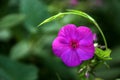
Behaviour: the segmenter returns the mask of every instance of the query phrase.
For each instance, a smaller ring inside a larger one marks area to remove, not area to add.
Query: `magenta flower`
[[[82,62],[83,61],[91,59],[94,55],[94,50],[95,52],[93,41],[93,34],[90,28],[83,26],[77,27],[73,24],[69,24],[65,26],[61,28],[61,29],[58,34],[58,35],[55,39],[52,44],[52,48],[54,53],[57,57],[61,58],[64,63],[68,66],[73,67],[80,65]]]

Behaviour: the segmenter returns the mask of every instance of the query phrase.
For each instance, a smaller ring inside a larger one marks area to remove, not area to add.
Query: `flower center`
[[[77,41],[74,41],[74,40],[70,42],[70,46],[75,49],[76,47],[77,49],[78,45]]]

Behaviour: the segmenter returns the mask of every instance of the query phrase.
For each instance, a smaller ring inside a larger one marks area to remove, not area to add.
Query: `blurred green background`
[[[51,49],[51,44],[54,39],[57,35],[57,33],[61,26],[62,26],[69,23],[73,23],[77,25],[77,26],[84,25],[88,26],[89,27],[93,30],[93,32],[97,33],[98,39],[99,44],[104,45],[103,40],[99,32],[94,25],[84,18],[72,15],[68,15],[63,18],[44,25],[38,28],[37,25],[45,19],[60,12],[63,12],[67,10],[65,9],[74,9],[81,10],[87,13],[93,17],[98,23],[103,31],[106,37],[108,44],[109,48],[113,50],[112,51],[111,57],[114,59],[108,62],[111,68],[107,69],[104,65],[97,68],[95,72],[96,76],[105,80],[120,80],[120,47],[120,0],[76,0],[76,2],[70,2],[73,0],[0,0],[0,80],[59,80],[58,77],[59,77],[63,80],[80,80],[77,74],[77,67],[75,68],[70,68],[64,65],[63,62],[54,55]],[[97,78],[96,80],[102,80]]]

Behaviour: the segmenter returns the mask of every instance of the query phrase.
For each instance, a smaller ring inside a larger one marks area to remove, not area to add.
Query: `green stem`
[[[106,49],[108,49],[107,44],[106,38],[105,37],[101,29],[97,23],[96,21],[94,22],[93,22],[96,27],[97,27],[101,34],[103,38],[105,45]]]
[[[62,80],[61,79],[58,73],[56,73],[56,75],[58,79],[58,80]]]

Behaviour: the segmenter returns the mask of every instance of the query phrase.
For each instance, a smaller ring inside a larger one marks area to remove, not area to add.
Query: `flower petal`
[[[77,30],[80,36],[81,36],[79,42],[80,46],[88,46],[92,44],[93,44],[93,36],[92,32],[90,28],[83,26],[81,26],[77,28]]]
[[[63,52],[64,54],[64,51],[68,49],[68,45],[67,47],[68,43],[68,42],[65,38],[61,37],[56,37],[53,42],[52,45],[52,49],[55,55],[59,57],[60,57]]]
[[[83,39],[79,41],[79,45],[82,46],[89,46],[94,43],[93,42],[93,41],[88,39]]]
[[[82,62],[76,52],[76,51],[69,49],[67,49],[61,56],[62,59],[65,64],[70,67],[74,67],[80,65]]]
[[[97,41],[97,36],[95,32],[93,35],[93,40],[96,41]]]
[[[78,56],[79,56],[81,60],[87,60],[91,59],[94,55],[94,53],[95,49],[93,44],[89,46],[81,46],[77,49],[76,50],[78,54]]]
[[[73,24],[67,24],[69,25],[64,25],[66,26],[62,27],[58,34],[58,36],[64,37],[68,39],[68,40],[73,39],[74,39],[78,38],[77,31],[77,27]]]

